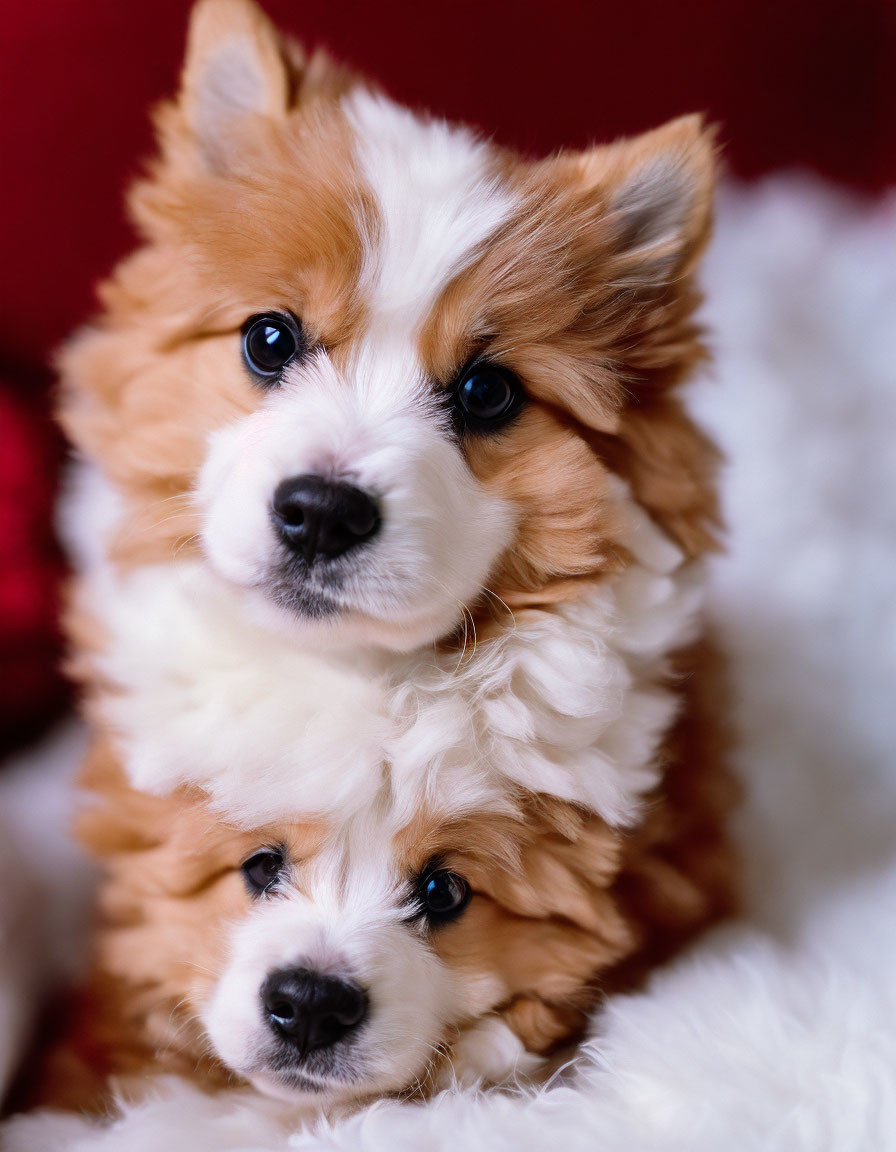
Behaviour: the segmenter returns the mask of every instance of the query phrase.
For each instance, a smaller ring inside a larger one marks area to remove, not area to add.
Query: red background
[[[613,4],[587,0],[451,0],[266,0],[265,7],[280,25],[310,44],[325,43],[337,54],[378,79],[398,98],[481,126],[499,140],[537,153],[643,129],[681,112],[703,110],[721,124],[729,167],[745,177],[800,164],[869,192],[896,181],[896,1],[887,0],[630,0]],[[131,242],[121,209],[121,189],[150,147],[146,107],[176,84],[189,4],[183,0],[6,0],[0,83],[0,195],[4,235],[0,313],[0,675],[12,696],[0,705],[0,746],[7,731],[30,729],[56,705],[54,598],[58,560],[46,521],[52,474],[46,455],[57,449],[46,421],[46,363],[51,350],[92,309],[92,286]]]

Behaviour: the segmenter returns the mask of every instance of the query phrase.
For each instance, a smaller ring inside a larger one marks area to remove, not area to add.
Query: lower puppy
[[[282,821],[247,830],[217,818],[198,789],[157,798],[130,788],[109,751],[98,745],[90,758],[87,782],[103,799],[83,817],[82,835],[107,869],[93,975],[75,1002],[62,1039],[43,1064],[38,1096],[41,1103],[78,1108],[108,1108],[112,1092],[137,1099],[156,1075],[175,1073],[214,1089],[241,1082],[301,1106],[345,1107],[387,1094],[424,1094],[453,1081],[499,1082],[536,1068],[540,1058],[578,1037],[589,1013],[606,993],[634,985],[652,963],[669,955],[701,928],[731,910],[732,862],[721,828],[732,790],[707,763],[707,725],[682,721],[671,738],[677,754],[640,828],[621,832],[587,811],[544,795],[509,789],[502,809],[444,815],[424,805],[410,824],[394,820],[386,786],[373,810],[344,822]]]

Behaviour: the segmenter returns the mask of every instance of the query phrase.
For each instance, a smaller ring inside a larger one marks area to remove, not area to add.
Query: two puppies
[[[497,1082],[576,1035],[599,996],[629,982],[730,906],[731,864],[721,827],[729,792],[719,753],[713,671],[699,642],[699,558],[714,543],[713,451],[687,417],[677,391],[700,356],[693,272],[709,230],[713,144],[696,119],[678,121],[636,140],[540,162],[526,162],[459,129],[403,111],[356,77],[280,38],[248,0],[203,0],[194,12],[181,95],[158,114],[160,156],[130,200],[144,243],[103,289],[104,317],[65,353],[62,420],[87,462],[68,513],[82,568],[68,620],[96,738],[85,781],[100,799],[84,818],[84,836],[107,864],[95,974],[46,1081],[45,1099],[73,1103],[162,1069],[225,1084],[235,1075],[271,1095],[343,1102],[437,1085],[445,1073]]]

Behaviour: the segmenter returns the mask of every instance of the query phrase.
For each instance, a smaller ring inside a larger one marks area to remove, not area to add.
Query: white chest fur
[[[655,752],[674,715],[675,697],[663,685],[664,657],[693,638],[700,597],[699,575],[620,488],[628,513],[631,566],[574,602],[549,610],[527,610],[500,636],[459,657],[422,650],[409,655],[363,652],[321,654],[249,621],[239,596],[196,561],[147,566],[122,576],[96,554],[81,557],[88,604],[112,637],[98,664],[101,675],[115,690],[106,694],[102,705],[135,787],[162,793],[183,782],[201,785],[229,818],[254,824],[287,814],[345,812],[368,803],[389,772],[397,819],[412,813],[424,794],[443,811],[500,805],[508,781],[587,805],[615,824],[636,818],[641,797],[656,782]]]

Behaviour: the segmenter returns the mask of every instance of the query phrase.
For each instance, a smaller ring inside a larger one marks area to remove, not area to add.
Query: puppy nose
[[[320,974],[304,969],[277,970],[269,975],[261,989],[262,1007],[269,1023],[276,1033],[303,1053],[331,1046],[359,1025],[367,1014],[369,1002],[366,991],[353,981]]]
[[[306,474],[285,480],[276,487],[272,502],[272,513],[280,536],[291,549],[303,555],[309,565],[316,557],[335,558],[374,536],[380,527],[380,511],[377,503],[369,494],[345,482],[329,480],[319,475]]]

